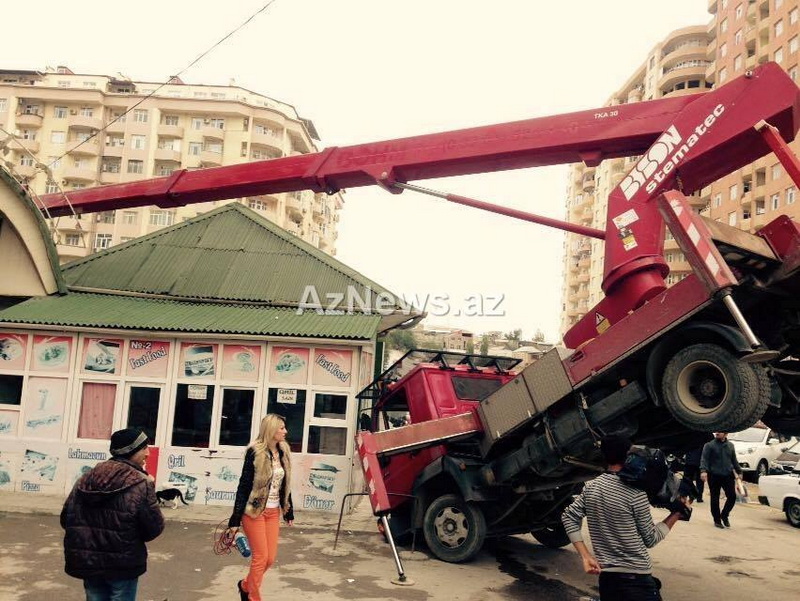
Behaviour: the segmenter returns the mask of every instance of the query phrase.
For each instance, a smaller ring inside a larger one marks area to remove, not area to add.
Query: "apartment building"
[[[719,86],[764,62],[773,61],[782,66],[796,82],[798,77],[798,51],[800,43],[800,0],[708,0],[708,9],[712,16],[708,26],[709,37],[708,56],[710,62],[707,73],[708,80]],[[753,233],[782,213],[800,219],[796,187],[774,155],[771,154],[719,180],[701,192],[706,210],[703,215]],[[791,144],[795,153],[800,152],[800,143],[796,141]]]
[[[316,152],[317,133],[312,122],[299,116],[293,106],[237,86],[192,85],[173,77],[167,84],[134,81],[124,76],[75,74],[65,66],[43,71],[0,69],[0,147],[6,167],[35,193],[44,194],[169,175],[176,170],[204,168]],[[218,201],[168,209],[144,207],[55,219],[51,224],[61,262],[66,262],[121,243],[190,218],[226,202],[241,202],[296,236],[330,254],[336,255],[337,226],[343,202],[341,194],[328,195],[302,191]]]
[[[708,56],[708,44],[713,35],[707,26],[691,26],[674,31],[653,47],[643,62],[619,90],[612,95],[606,104],[611,106],[699,92],[712,86],[709,76],[712,63]],[[564,246],[564,283],[562,293],[562,312],[560,330],[562,334],[586,314],[588,310],[603,298],[601,287],[603,272],[603,241],[570,233],[566,235]],[[638,156],[606,160],[595,167],[578,164],[571,165],[567,186],[566,220],[599,229],[605,229],[608,194],[619,184]],[[671,284],[683,278],[691,269],[674,239],[666,231],[665,258],[671,270],[666,283]],[[689,199],[698,207],[702,200],[698,194]]]

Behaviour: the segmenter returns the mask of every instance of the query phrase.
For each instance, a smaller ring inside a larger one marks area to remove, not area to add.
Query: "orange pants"
[[[248,574],[242,585],[249,597],[250,601],[261,601],[260,587],[265,573],[275,562],[277,555],[281,512],[280,508],[267,509],[256,518],[252,518],[246,515],[242,516],[242,526],[249,542],[252,552]]]

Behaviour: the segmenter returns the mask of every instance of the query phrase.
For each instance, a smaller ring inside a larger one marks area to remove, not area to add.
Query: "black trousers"
[[[715,523],[719,523],[724,518],[728,517],[736,502],[735,479],[734,475],[722,476],[708,473],[708,481],[710,494],[711,512]],[[726,500],[721,512],[719,507],[720,495],[720,490],[724,490],[726,496]]]
[[[663,601],[660,593],[661,581],[649,574],[641,574],[610,572],[601,572],[599,578],[600,601]]]
[[[704,489],[704,483],[701,477],[700,466],[694,466],[686,465],[683,473],[684,477],[688,479],[695,484],[700,494],[701,500],[703,495]]]

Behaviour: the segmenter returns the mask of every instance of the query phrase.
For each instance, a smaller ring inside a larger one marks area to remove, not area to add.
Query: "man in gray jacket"
[[[719,528],[730,527],[729,515],[735,504],[736,498],[736,479],[741,478],[742,472],[736,457],[735,447],[727,438],[727,432],[714,432],[714,439],[705,444],[702,452],[700,468],[702,481],[708,483],[710,493],[711,511],[715,526]],[[721,512],[719,506],[721,488],[725,492],[726,500]]]

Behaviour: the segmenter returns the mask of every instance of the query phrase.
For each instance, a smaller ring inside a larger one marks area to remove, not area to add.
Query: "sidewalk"
[[[28,493],[0,491],[0,512],[47,515],[59,515],[67,496],[45,495]],[[228,519],[231,513],[231,506],[202,505],[198,504],[183,505],[179,504],[177,509],[172,509],[170,505],[161,508],[166,520],[217,524]],[[342,531],[376,532],[376,518],[372,515],[369,502],[363,499],[352,513],[344,515],[342,519]],[[295,509],[296,522],[301,523],[304,528],[321,528],[335,530],[339,517],[338,513],[306,511]]]

